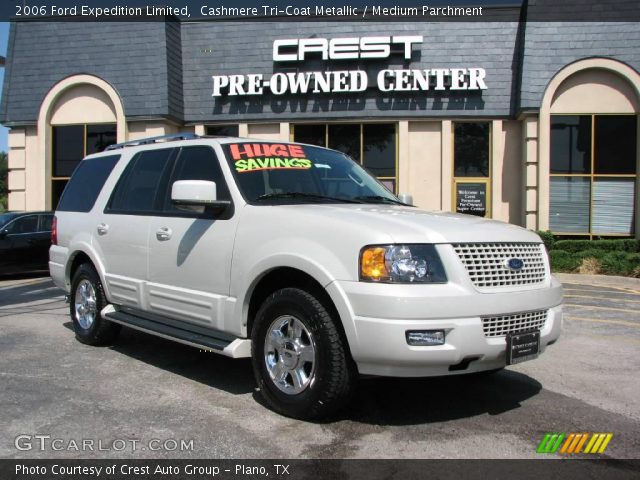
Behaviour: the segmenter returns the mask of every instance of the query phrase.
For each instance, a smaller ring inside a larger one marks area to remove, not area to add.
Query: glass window
[[[590,217],[590,207],[589,203],[590,199],[591,189],[590,179],[587,177],[552,177],[550,183],[550,227],[552,231],[564,233],[583,233],[589,231]]]
[[[623,178],[601,177],[595,179],[593,185],[593,206],[592,233],[597,234],[630,234],[633,230],[634,216],[635,178]]]
[[[183,180],[204,180],[216,182],[216,194],[218,200],[230,200],[230,194],[217,157],[211,147],[201,146],[196,147],[188,147],[182,148],[177,161],[172,182]],[[171,203],[170,195],[165,200],[165,210],[184,211],[179,209]]]
[[[293,128],[294,138],[296,142],[327,147],[343,152],[365,167],[379,179],[389,191],[395,192],[397,180],[396,160],[397,156],[397,147],[396,124],[392,123],[386,124],[369,123],[365,124],[296,124]]]
[[[239,129],[238,125],[214,125],[206,127],[206,134],[213,136],[224,136],[239,137]]]
[[[455,123],[454,128],[454,173],[455,177],[489,177],[489,161],[490,141],[489,137],[490,125],[487,121],[482,123]]]
[[[119,155],[112,155],[91,159],[83,160],[76,169],[71,179],[67,184],[58,205],[57,210],[62,211],[88,212],[92,209],[99,194],[104,184],[120,157]]]
[[[8,225],[7,229],[9,234],[20,234],[35,233],[38,228],[38,215],[30,215],[29,216],[21,217],[15,220]]]
[[[637,117],[633,115],[604,115],[595,117],[594,168],[595,174],[635,174],[636,170],[637,132]]]
[[[115,212],[130,213],[143,212],[153,212],[156,208],[155,200],[157,188],[164,169],[174,149],[146,150],[136,156],[120,179],[115,189],[109,209]]]
[[[591,125],[592,119],[590,115],[571,116],[559,115],[551,117],[551,173],[578,174],[589,174],[591,170]]]
[[[117,143],[117,133],[115,124],[99,125],[86,125],[86,150],[85,155],[101,152],[105,150],[109,146]]]
[[[85,155],[84,150],[84,125],[71,125],[69,126],[60,126],[52,127],[53,159],[53,177],[69,177],[77,165]]]
[[[551,119],[551,155],[550,228],[557,233],[575,233],[587,235],[633,235],[637,147],[637,117],[633,115],[553,115]]]
[[[301,124],[299,125],[295,125],[294,129],[295,141],[297,142],[326,147],[326,124]]]
[[[378,177],[395,177],[396,165],[396,129],[394,124],[364,124],[363,129],[363,165]]]
[[[352,158],[357,162],[360,163],[360,124],[330,124],[328,127],[328,133],[329,137],[328,142],[328,147],[337,150],[346,154]]]
[[[238,186],[247,200],[258,204],[281,203],[316,203],[321,202],[372,203],[395,204],[399,202],[380,183],[359,165],[342,153],[317,147],[288,144],[260,143],[235,143],[224,146],[227,156]]]
[[[108,146],[115,143],[117,137],[116,124],[91,124],[89,125],[78,125],[56,126],[52,127],[52,154],[53,176],[51,187],[52,208],[56,208],[67,182],[68,177],[70,177],[81,160],[87,155],[103,151]]]

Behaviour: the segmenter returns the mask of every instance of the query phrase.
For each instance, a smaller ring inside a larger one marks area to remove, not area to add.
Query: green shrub
[[[601,261],[603,273],[614,275],[630,276],[634,275],[638,275],[640,268],[640,253],[618,252],[608,252],[602,256]]]
[[[558,272],[572,273],[580,266],[581,260],[574,255],[566,251],[562,250],[551,250],[549,253],[552,269],[553,271]]]
[[[548,231],[537,231],[536,233],[540,236],[544,243],[547,250],[548,251],[549,251],[553,250],[556,242],[556,240],[552,232]]]
[[[572,253],[578,253],[587,250],[599,250],[603,252],[616,252],[620,251],[629,252],[640,252],[640,240],[630,239],[622,239],[618,240],[557,240],[554,245],[554,249],[563,250]]]

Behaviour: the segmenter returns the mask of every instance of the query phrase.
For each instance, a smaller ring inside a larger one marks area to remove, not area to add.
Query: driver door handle
[[[162,227],[156,231],[156,236],[157,240],[162,241],[166,241],[170,239],[172,234],[172,230],[170,228],[166,227]]]
[[[97,231],[98,235],[104,235],[108,233],[109,227],[107,224],[103,223],[102,223],[97,226]]]

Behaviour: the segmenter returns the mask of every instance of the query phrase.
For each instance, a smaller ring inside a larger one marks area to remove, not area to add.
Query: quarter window
[[[120,157],[119,155],[111,155],[82,161],[76,169],[71,179],[66,186],[57,208],[58,211],[65,211],[88,212],[92,209],[99,194],[104,184]]]

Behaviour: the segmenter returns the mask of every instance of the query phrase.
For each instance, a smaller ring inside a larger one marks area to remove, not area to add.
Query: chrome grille
[[[474,285],[481,289],[529,285],[541,283],[545,280],[545,269],[543,249],[542,244],[532,243],[466,243],[452,245],[464,265]],[[509,259],[517,258],[523,261],[523,267],[519,270],[512,270],[506,264]]]
[[[481,317],[485,337],[494,337],[505,336],[507,333],[530,330],[539,330],[543,328],[547,318],[547,311],[543,310],[493,317]]]

